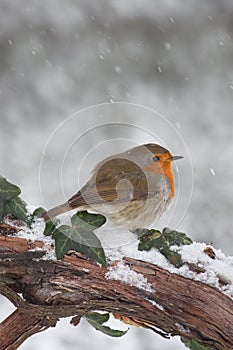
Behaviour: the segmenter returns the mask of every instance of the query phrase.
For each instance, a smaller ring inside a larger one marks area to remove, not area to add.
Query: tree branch
[[[9,299],[17,308],[13,313],[0,324],[0,350],[9,350],[16,349],[26,339],[32,335],[56,324],[59,318],[73,316],[73,324],[77,324],[81,317],[88,312],[95,310],[101,310],[119,314],[137,321],[141,324],[149,325],[171,336],[177,335],[196,340],[211,349],[220,350],[233,348],[233,301],[219,290],[208,285],[174,274],[155,265],[146,262],[125,257],[123,262],[135,272],[143,274],[154,291],[147,291],[115,280],[107,279],[106,274],[109,268],[99,266],[93,261],[86,259],[80,254],[72,252],[64,256],[63,260],[46,260],[42,258],[46,251],[43,247],[43,242],[31,242],[15,236],[0,236],[0,293]],[[190,266],[191,271],[195,270],[195,266]],[[19,292],[23,295],[23,299],[19,296]],[[0,228],[0,234],[4,230]],[[34,250],[39,246],[40,250]]]

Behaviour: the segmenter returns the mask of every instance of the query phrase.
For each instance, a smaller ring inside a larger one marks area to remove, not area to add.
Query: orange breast
[[[150,163],[146,168],[147,171],[152,171],[152,172],[161,174],[166,177],[166,178],[169,182],[170,188],[170,198],[173,199],[174,197],[175,192],[174,185],[174,176],[171,162],[170,162],[166,161],[168,162]]]
[[[170,192],[171,190],[170,197],[172,200],[174,197],[175,192],[174,185],[174,177],[173,173],[172,166],[171,162],[166,162],[165,164],[164,162],[163,168],[162,166],[164,175],[166,177],[169,182],[170,186]]]

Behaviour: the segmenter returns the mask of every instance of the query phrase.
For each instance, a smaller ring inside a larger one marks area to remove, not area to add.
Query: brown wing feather
[[[159,182],[161,178],[161,175],[149,173],[146,174],[138,165],[126,159],[120,159],[111,159],[100,166],[94,173],[91,178],[83,188],[79,192],[69,199],[68,203],[73,208],[88,204],[96,204],[106,202],[122,203],[130,200],[145,199],[154,196],[159,192]]]

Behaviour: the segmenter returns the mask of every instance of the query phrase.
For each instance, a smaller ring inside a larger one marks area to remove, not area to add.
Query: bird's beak
[[[184,157],[182,156],[173,156],[169,158],[170,161],[179,160],[177,159],[181,159]]]

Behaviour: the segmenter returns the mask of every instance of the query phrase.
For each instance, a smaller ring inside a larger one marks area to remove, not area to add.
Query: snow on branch
[[[220,251],[214,251],[212,247],[207,247],[203,244],[194,244],[181,248],[182,258],[186,263],[179,268],[172,265],[155,249],[148,252],[131,249],[127,254],[127,248],[123,248],[114,257],[107,253],[108,266],[102,266],[81,254],[73,251],[69,252],[60,260],[55,259],[53,241],[49,237],[39,238],[39,227],[33,227],[37,234],[34,240],[31,231],[21,230],[11,222],[0,223],[0,293],[5,296],[16,306],[16,310],[0,324],[0,350],[16,349],[25,340],[32,335],[55,325],[60,318],[72,316],[72,324],[77,325],[81,317],[89,316],[96,317],[94,311],[103,311],[112,313],[130,324],[150,328],[165,337],[171,337],[177,335],[196,341],[208,349],[233,349],[233,327],[232,272],[233,258],[224,256]],[[103,327],[105,332],[110,332],[108,327]]]

